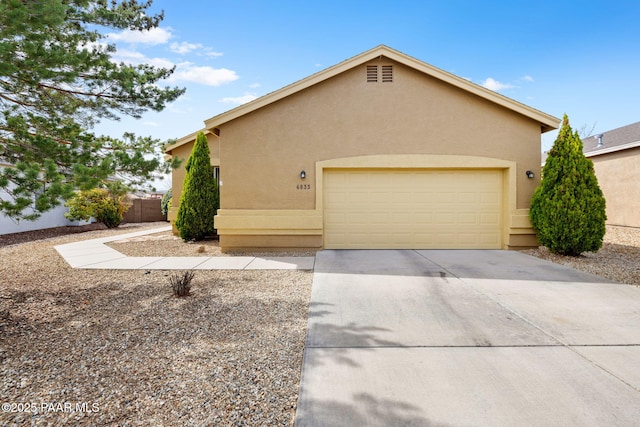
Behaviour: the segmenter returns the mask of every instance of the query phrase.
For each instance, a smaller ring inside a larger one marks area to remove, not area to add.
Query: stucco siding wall
[[[64,217],[64,214],[69,210],[64,206],[58,206],[50,211],[43,213],[41,217],[34,221],[28,221],[24,220],[17,222],[9,218],[4,215],[0,215],[0,235],[37,230],[45,229],[64,226],[77,226],[89,224],[91,222],[85,221],[71,221]]]
[[[62,204],[46,212],[42,213],[40,217],[36,220],[32,221],[23,220],[17,221],[0,213],[0,235],[53,228],[64,226],[79,226],[91,223],[87,221],[72,221],[67,219],[64,215],[69,209]],[[0,190],[0,199],[9,200],[14,200],[7,192]],[[33,209],[29,209],[24,213],[32,213]]]
[[[597,178],[606,200],[607,224],[635,227],[640,227],[640,184],[637,179],[640,174],[640,147],[623,151],[592,157]]]
[[[539,178],[540,150],[540,128],[538,124],[515,113],[400,64],[382,59],[369,65],[394,65],[394,83],[367,83],[365,64],[223,125],[220,130],[222,168],[221,209],[316,209],[315,166],[317,161],[356,156],[383,154],[433,154],[477,156],[515,161],[517,165],[517,208],[526,209]],[[536,172],[536,179],[527,179],[524,173],[528,168]],[[299,190],[297,184],[309,184],[311,189]],[[307,177],[303,182],[299,177],[300,170],[305,170]]]

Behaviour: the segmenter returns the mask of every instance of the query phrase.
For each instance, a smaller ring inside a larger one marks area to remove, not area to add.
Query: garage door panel
[[[349,224],[353,227],[360,227],[369,230],[369,225],[386,225],[389,221],[389,217],[387,213],[379,213],[364,211],[359,212],[352,212],[347,215],[347,224]]]
[[[495,234],[496,233],[480,233],[479,236],[480,242],[481,244],[492,245],[500,245],[500,236]]]
[[[457,242],[461,244],[474,245],[478,243],[478,237],[476,233],[458,233],[457,236]]]
[[[408,213],[402,212],[398,213],[396,213],[390,216],[389,222],[393,224],[397,227],[401,227],[407,224],[414,222],[413,220],[412,222],[412,215]]]
[[[491,193],[480,193],[479,198],[479,202],[483,204],[494,205],[500,202],[501,196],[502,195],[493,192]]]
[[[327,195],[334,203],[343,203],[347,201],[347,194],[343,192],[338,191],[334,191]]]
[[[482,214],[481,216],[480,214],[480,219],[479,224],[483,225],[487,225],[496,226],[500,225],[501,219],[501,215],[497,214]]]
[[[416,200],[425,200],[429,198],[428,194],[413,193],[405,191],[400,191],[394,192],[388,194],[389,199],[385,201],[391,204],[405,204],[413,196]]]
[[[477,203],[479,198],[478,194],[471,192],[468,192],[464,193],[458,193],[457,203],[458,202],[464,204],[468,204]]]
[[[435,225],[450,225],[455,224],[457,223],[454,212],[446,211],[442,212],[439,212],[434,215],[434,221]]]
[[[472,213],[468,214],[458,214],[458,224],[470,225],[474,225],[478,224],[478,216],[475,214]]]
[[[497,170],[346,170],[324,171],[325,248],[500,248],[502,233],[502,172]]]

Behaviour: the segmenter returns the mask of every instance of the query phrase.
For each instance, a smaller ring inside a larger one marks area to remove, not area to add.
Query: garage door
[[[378,249],[393,248],[416,249],[500,249],[502,239],[502,172],[498,170],[391,170],[384,169],[366,170],[343,170],[325,170],[323,178],[324,194],[324,247],[328,249]]]

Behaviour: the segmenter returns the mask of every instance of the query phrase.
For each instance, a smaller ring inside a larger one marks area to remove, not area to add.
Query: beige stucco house
[[[612,130],[583,139],[584,155],[592,160],[598,181],[606,200],[607,223],[613,225],[640,227],[640,184],[638,180],[640,173],[640,121],[632,124]]]
[[[215,219],[222,250],[312,248],[514,248],[538,245],[528,217],[531,195],[539,182],[541,133],[557,128],[560,120],[385,46],[379,46],[251,102],[206,120],[204,129],[210,145],[213,166],[219,167],[221,207]],[[195,138],[195,133],[182,138],[166,150],[170,156],[188,157]],[[185,169],[177,169],[173,176],[173,207],[169,218],[175,220]]]

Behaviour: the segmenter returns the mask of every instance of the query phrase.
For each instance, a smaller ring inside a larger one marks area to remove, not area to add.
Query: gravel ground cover
[[[152,271],[72,270],[54,249],[55,245],[163,226],[167,223],[128,224],[114,231],[98,226],[24,233],[0,237],[0,376],[1,425],[76,425],[80,426],[199,425],[269,426],[291,424],[295,413],[312,278],[311,271],[198,271],[193,281],[191,297],[179,298],[172,296],[168,278],[174,272]],[[542,248],[522,252],[625,283],[640,286],[640,228],[607,227],[604,246],[598,253],[574,257],[557,256]],[[112,247],[131,256],[222,256],[216,241],[186,244],[166,232],[142,238],[112,242]]]
[[[185,243],[180,237],[173,235],[171,231],[165,232],[114,241],[107,244],[109,246],[128,256],[204,256],[208,257],[215,256],[242,256],[246,255],[259,256],[315,256],[315,252],[309,251],[289,251],[253,252],[247,253],[243,252],[223,253],[220,249],[218,240],[206,240],[202,241]],[[148,243],[153,241],[153,245]]]
[[[554,254],[543,247],[525,250],[521,252],[583,271],[615,281],[640,287],[640,228],[607,226],[602,248],[596,253],[585,253],[578,257],[563,256]]]
[[[23,232],[10,234],[0,235],[0,247],[30,242],[38,240],[42,241],[46,239],[74,234],[79,234],[95,230],[106,230],[106,228],[103,224],[97,223],[94,223],[82,226],[65,226],[46,229]],[[134,228],[138,229],[142,226],[138,224],[127,224],[123,226],[130,230]],[[152,223],[158,227],[159,227],[166,223]]]
[[[168,278],[174,272],[150,271],[72,270],[52,246],[74,241],[152,228],[166,223],[141,226],[133,225],[116,230],[96,230],[79,234],[46,238],[28,243],[26,236],[6,238],[14,243],[0,247],[0,373],[3,380],[0,389],[0,425],[74,425],[78,426],[205,425],[268,426],[291,425],[296,406],[312,277],[312,272],[292,271],[197,271],[192,284],[191,295],[184,298],[173,297]]]

